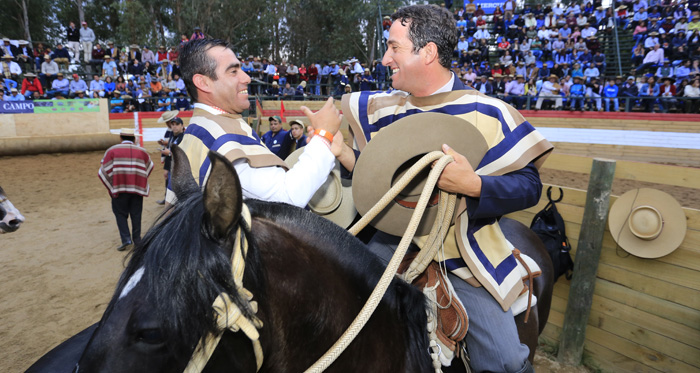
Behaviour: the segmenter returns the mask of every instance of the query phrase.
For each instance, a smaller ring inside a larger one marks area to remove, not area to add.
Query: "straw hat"
[[[121,128],[120,131],[119,135],[122,136],[135,137],[140,135],[135,133],[135,129],[133,128]]]
[[[309,209],[316,214],[325,218],[344,228],[348,228],[353,221],[357,214],[353,201],[353,197],[351,180],[341,178],[340,173],[340,163],[336,159],[335,166],[324,183],[314,195],[308,204]],[[295,151],[284,160],[290,168],[299,161],[299,157],[304,153],[304,148],[300,148]]]
[[[644,258],[658,258],[669,254],[679,247],[684,239],[687,227],[686,216],[680,204],[672,196],[662,191],[648,188],[632,189],[619,197],[610,210],[608,221],[609,228],[614,240],[626,251],[633,255]]]
[[[354,169],[352,184],[353,199],[358,212],[364,215],[374,206],[400,177],[411,166],[422,156],[432,151],[441,150],[442,144],[449,142],[456,152],[465,156],[475,169],[488,149],[486,141],[478,129],[464,120],[443,113],[417,113],[403,118],[378,132],[363,150]],[[426,182],[430,167],[422,171],[397,197],[369,224],[386,233],[399,236],[403,235]],[[429,205],[416,233],[419,236],[428,234],[437,215],[437,205]],[[417,137],[422,141],[416,142]]]
[[[170,110],[172,111],[168,111],[164,112],[158,120],[157,123],[166,123],[172,120],[178,116],[179,111],[175,110]]]

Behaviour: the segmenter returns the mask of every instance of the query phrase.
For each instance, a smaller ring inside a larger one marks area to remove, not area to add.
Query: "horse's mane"
[[[197,191],[185,196],[181,196],[176,206],[164,212],[145,236],[140,244],[135,247],[131,258],[120,280],[112,302],[105,313],[107,316],[124,287],[133,274],[141,267],[146,268],[139,285],[145,287],[145,295],[156,308],[149,311],[156,312],[159,319],[166,323],[160,327],[166,338],[174,338],[195,343],[206,333],[216,331],[212,302],[222,292],[228,293],[231,298],[248,317],[255,315],[251,309],[238,297],[231,273],[230,258],[226,255],[231,250],[224,250],[212,239],[206,233],[202,227],[205,211],[201,192]],[[246,281],[258,282],[257,265],[246,265]],[[250,247],[247,262],[258,262],[256,250]],[[247,282],[246,286],[257,286]],[[246,224],[239,220],[238,225]]]
[[[177,205],[163,213],[134,250],[127,266],[119,281],[115,294],[105,313],[105,319],[114,307],[124,287],[138,269],[144,267],[145,271],[139,285],[145,289],[144,295],[156,309],[151,309],[165,324],[160,326],[165,338],[174,338],[194,344],[206,333],[216,331],[212,303],[218,294],[226,292],[248,317],[254,316],[248,305],[238,297],[232,277],[228,252],[208,236],[202,224],[205,212],[202,193],[197,191],[185,196],[180,196]],[[263,218],[292,233],[302,241],[318,248],[318,253],[334,261],[347,271],[347,278],[356,285],[364,283],[368,295],[377,283],[384,269],[378,258],[360,241],[338,226],[325,219],[296,207],[284,204],[245,200],[253,218]],[[408,331],[404,337],[410,349],[408,365],[414,367],[425,366],[425,352],[428,345],[425,320],[426,316],[425,300],[421,292],[402,281],[395,280],[383,300],[393,312],[397,322],[407,326]],[[254,291],[256,299],[264,299],[262,283],[266,281],[259,252],[255,243],[255,231],[248,238],[249,246],[244,279],[245,287]],[[239,220],[238,225],[247,224]]]
[[[371,252],[360,240],[349,234],[346,230],[324,218],[291,205],[253,200],[247,200],[246,202],[253,216],[273,221],[279,228],[291,232],[302,240],[318,248],[320,254],[339,264],[346,271],[345,276],[356,285],[360,284],[364,286],[368,296],[378,282],[385,268],[377,256]],[[393,312],[397,323],[407,326],[408,333],[403,337],[407,342],[409,350],[408,357],[408,366],[420,371],[426,362],[428,343],[426,324],[426,303],[422,292],[403,281],[395,279],[382,299]],[[399,336],[387,336],[387,338],[402,338]]]

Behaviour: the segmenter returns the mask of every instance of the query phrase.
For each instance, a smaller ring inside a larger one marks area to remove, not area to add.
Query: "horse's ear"
[[[184,151],[176,145],[172,145],[171,150],[173,158],[172,162],[171,181],[171,186],[178,199],[182,199],[187,195],[199,190],[199,188],[193,177],[188,157]]]
[[[206,213],[205,218],[205,225],[214,239],[223,240],[227,238],[238,221],[240,217],[242,208],[242,190],[238,176],[231,162],[227,159],[218,153],[210,151],[208,155],[211,165],[210,172],[205,186],[203,199]]]

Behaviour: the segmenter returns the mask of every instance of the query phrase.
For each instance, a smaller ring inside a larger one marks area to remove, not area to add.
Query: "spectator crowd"
[[[545,103],[556,109],[607,111],[630,110],[661,111],[665,112],[671,110],[698,113],[697,100],[683,100],[700,97],[700,0],[640,0],[619,2],[615,9],[603,7],[601,1],[573,1],[567,4],[555,3],[551,6],[541,5],[519,7],[514,0],[509,0],[488,15],[471,0],[454,10],[459,39],[452,63],[452,71],[468,85],[486,94],[500,97],[517,108],[541,109]],[[623,56],[630,52],[633,70],[621,77],[616,66],[608,66],[601,40],[614,40],[615,31],[619,35],[631,34],[635,44],[632,51],[619,51]]]
[[[452,71],[469,86],[485,94],[500,97],[516,108],[609,111],[629,110],[698,112],[698,100],[684,100],[700,96],[700,0],[640,0],[619,2],[616,9],[602,7],[601,0],[520,7],[514,0],[508,0],[489,15],[471,0],[453,10],[459,36],[452,63]],[[95,34],[84,21],[79,28],[71,21],[66,32],[66,45],[59,43],[52,49],[40,42],[34,48],[24,40],[13,42],[4,37],[0,46],[0,100],[109,98],[112,112],[187,110],[191,106],[178,64],[178,46],[160,46],[153,51],[146,45],[115,46],[111,41],[104,46],[96,41]],[[379,59],[368,65],[353,57],[344,61],[278,62],[251,55],[241,59],[242,69],[252,77],[251,92],[269,98],[300,100],[315,96],[340,95],[352,91],[390,89],[391,76]],[[633,68],[625,77],[619,75],[616,66],[608,66],[601,40],[612,39],[613,32],[632,35],[635,47],[629,53]],[[191,36],[181,35],[181,45],[190,39],[206,37],[197,26]],[[383,34],[386,42],[391,21],[387,15],[382,20]]]

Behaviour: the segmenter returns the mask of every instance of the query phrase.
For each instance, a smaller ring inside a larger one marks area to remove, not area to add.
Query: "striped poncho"
[[[149,155],[146,150],[133,144],[131,141],[125,141],[120,144],[113,146],[107,150],[101,162],[101,166],[98,172],[100,179],[108,190],[112,197],[116,197],[121,193],[130,193],[145,196],[149,196],[150,188],[148,182],[148,177],[153,169],[154,165]]]
[[[385,127],[406,116],[423,112],[436,112],[448,114],[465,120],[465,124],[473,125],[481,132],[488,145],[489,149],[475,171],[483,177],[500,176],[525,169],[539,181],[535,167],[540,167],[553,146],[524,119],[520,113],[509,105],[500,100],[486,96],[475,90],[466,88],[456,79],[453,91],[420,98],[401,91],[383,92],[359,92],[343,96],[342,106],[344,115],[348,119],[356,146],[360,151],[371,140],[372,136]],[[436,258],[457,276],[476,286],[484,286],[506,311],[524,288],[517,268],[517,262],[512,254],[513,246],[504,236],[498,224],[498,216],[471,219],[466,207],[485,202],[462,197],[458,219],[448,234],[444,246],[444,255]],[[413,240],[420,246],[427,237],[418,237]],[[510,190],[516,190],[518,186],[512,185]],[[446,144],[454,139],[445,139]],[[512,196],[501,196],[506,200]],[[501,180],[512,180],[507,177]]]

